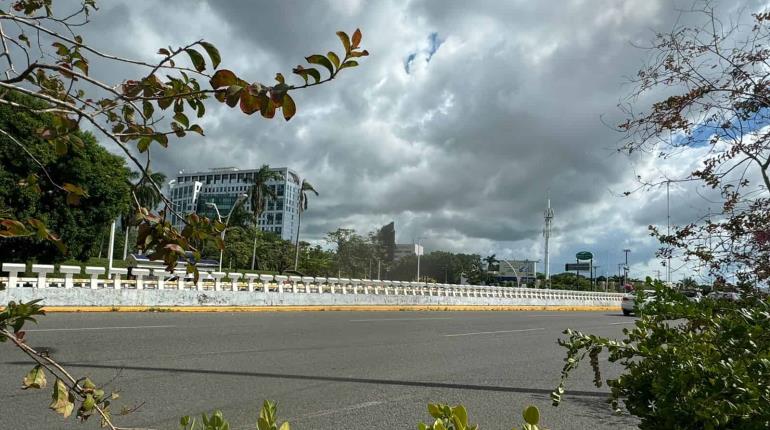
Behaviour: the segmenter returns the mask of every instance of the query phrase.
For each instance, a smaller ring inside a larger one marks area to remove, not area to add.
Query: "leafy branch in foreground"
[[[198,259],[204,243],[213,242],[221,248],[218,238],[223,226],[216,222],[179,213],[151,176],[150,155],[156,145],[164,149],[176,138],[185,138],[189,133],[203,135],[205,130],[196,121],[206,115],[206,101],[211,97],[248,115],[258,112],[265,118],[273,118],[279,109],[287,122],[295,115],[297,108],[290,92],[326,83],[336,78],[342,70],[357,66],[360,59],[369,53],[361,48],[362,33],[357,28],[351,36],[341,31],[337,33],[344,50],[342,56],[332,51],[306,56],[307,66],[298,65],[292,72],[302,79],[301,84],[289,84],[281,73],[275,75],[275,85],[246,80],[231,70],[218,68],[223,60],[215,45],[202,39],[179,47],[162,47],[156,52],[160,57],[155,63],[126,58],[97,50],[76,33],[87,24],[91,13],[97,10],[95,0],[82,0],[79,7],[69,14],[55,17],[50,0],[18,0],[10,8],[0,7],[0,55],[8,64],[0,72],[0,103],[21,112],[52,116],[51,124],[35,131],[38,137],[51,143],[59,154],[81,150],[82,142],[78,134],[82,127],[90,127],[98,135],[116,145],[142,175],[142,183],[152,189],[162,201],[164,209],[155,215],[134,197],[135,218],[141,232],[138,248],[167,263],[169,271],[188,250]],[[139,70],[138,76],[118,83],[104,82],[91,75],[92,58],[100,58],[100,64],[123,64]],[[27,226],[39,220],[20,221],[13,214],[1,217],[3,236],[29,236]],[[58,189],[68,195],[68,204],[77,204],[89,194],[78,184],[65,184]],[[168,218],[173,216],[183,220],[186,227],[177,232]],[[34,104],[11,98],[14,93],[31,97]],[[37,228],[38,236],[54,241],[57,237]],[[14,131],[0,129],[0,133],[14,139]],[[320,71],[324,69],[329,73],[325,78]],[[46,178],[53,181],[41,166]],[[198,273],[193,265],[187,269]]]
[[[567,378],[587,356],[594,373],[596,386],[603,383],[599,363],[599,353],[608,352],[608,362],[622,365],[621,376],[606,381],[611,390],[610,401],[616,412],[622,401],[627,411],[641,419],[639,429],[646,430],[665,428],[682,429],[765,429],[770,427],[770,301],[750,289],[745,289],[740,302],[705,299],[699,303],[692,302],[679,293],[663,286],[660,282],[654,284],[648,279],[648,288],[654,288],[655,296],[652,302],[646,303],[641,317],[631,329],[623,329],[623,339],[616,340],[569,330],[564,332],[567,338],[558,342],[568,350],[561,380],[552,397],[555,406],[561,402]]]

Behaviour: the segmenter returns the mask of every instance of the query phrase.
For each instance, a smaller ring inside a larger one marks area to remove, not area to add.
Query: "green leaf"
[[[227,89],[226,100],[226,104],[231,107],[233,107],[239,103],[240,95],[243,89],[243,87],[239,85],[232,85]]]
[[[333,64],[335,68],[339,68],[340,64],[340,60],[336,53],[335,53],[331,51],[327,53],[327,57],[331,62]]]
[[[93,397],[90,393],[86,395],[86,399],[83,402],[82,406],[85,411],[91,411],[94,407],[96,403],[94,398]]]
[[[312,64],[317,64],[327,68],[330,74],[334,74],[334,67],[329,59],[325,56],[316,54],[306,57],[307,61]]]
[[[144,136],[137,143],[137,147],[140,153],[142,153],[146,152],[149,148],[152,141],[153,140],[149,137]]]
[[[267,103],[262,103],[261,106],[261,115],[265,118],[271,119],[274,117],[275,113],[275,105],[269,98]]]
[[[215,46],[208,42],[203,41],[199,43],[204,49],[207,53],[212,62],[212,66],[215,70],[221,62],[221,57],[219,51]]]
[[[222,69],[215,72],[210,81],[211,86],[215,89],[231,86],[237,82],[237,76],[231,71],[226,69]]]
[[[41,365],[37,365],[31,370],[28,373],[23,380],[23,384],[22,388],[25,389],[33,388],[37,389],[41,389],[45,387],[47,383],[44,371]]]
[[[151,118],[154,112],[154,108],[152,104],[148,101],[143,101],[142,106],[143,104],[143,111],[144,117],[148,119]]]
[[[442,415],[441,409],[439,405],[435,404],[428,404],[428,411],[430,415],[434,418],[440,418]]]
[[[74,409],[74,396],[70,393],[68,388],[64,383],[64,382],[57,378],[52,395],[52,401],[49,408],[60,414],[65,418],[69,417]]]
[[[530,406],[523,411],[523,417],[526,423],[533,425],[538,425],[540,416],[538,408],[534,406]]]
[[[459,405],[452,408],[452,412],[459,420],[463,425],[463,427],[466,427],[468,422],[467,413],[466,409],[461,405]]]
[[[55,146],[55,151],[58,156],[62,156],[66,154],[68,152],[68,148],[65,141],[62,139],[57,139],[53,141]]]
[[[257,424],[257,429],[260,430],[271,430],[268,422],[264,417],[260,416],[258,419]]]
[[[341,65],[339,69],[340,70],[347,68],[358,66],[358,62],[354,60],[349,60]]]
[[[351,45],[350,40],[348,36],[345,32],[341,31],[337,31],[339,32],[335,32],[340,39],[342,43],[345,50],[346,54],[350,52],[351,48]]]
[[[279,430],[290,430],[290,426],[289,422],[285,422],[280,426]]]
[[[287,92],[283,97],[282,108],[283,115],[285,120],[288,121],[295,115],[296,111],[296,106],[293,100]]]
[[[314,78],[316,83],[317,83],[321,80],[321,76],[319,71],[317,69],[313,68],[308,68],[304,69],[305,73],[313,77]]]
[[[188,47],[185,51],[189,56],[191,60],[196,71],[201,72],[205,69],[205,61],[202,55],[196,50]]]
[[[73,66],[81,70],[83,74],[87,76],[89,71],[88,64],[86,61],[82,60],[77,60],[73,62]]]
[[[179,112],[174,115],[173,119],[178,122],[186,128],[189,127],[189,120],[185,114],[181,112]]]
[[[196,124],[193,124],[188,130],[199,134],[202,136],[204,136],[204,134],[203,130],[200,125]]]

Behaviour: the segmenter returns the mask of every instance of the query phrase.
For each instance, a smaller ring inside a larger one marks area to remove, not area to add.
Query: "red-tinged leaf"
[[[346,54],[350,52],[351,48],[351,44],[350,40],[348,36],[345,32],[341,31],[337,31],[339,32],[335,32],[340,39],[342,43],[345,50]]]
[[[294,102],[290,95],[286,93],[283,98],[282,108],[282,112],[285,120],[288,121],[295,115],[296,111],[296,107]]]
[[[317,83],[321,80],[321,76],[319,71],[317,69],[313,68],[307,68],[303,71],[307,74],[313,77],[314,78],[316,83]]]
[[[240,98],[240,108],[245,114],[250,115],[260,110],[261,104],[258,96],[254,96],[248,91],[243,91]]]
[[[160,55],[168,56],[171,55],[170,51],[164,48],[160,48],[157,53]]]
[[[226,104],[231,107],[235,106],[239,103],[240,95],[243,90],[243,87],[239,85],[231,85],[227,91],[226,100]]]
[[[362,50],[364,51],[353,51],[350,53],[350,57],[356,58],[359,57],[368,56],[369,54],[367,50]]]
[[[316,54],[306,57],[306,61],[312,64],[320,65],[324,67],[328,70],[330,74],[334,74],[334,67],[330,60],[326,56]]]
[[[0,220],[0,225],[5,229],[2,233],[6,233],[11,236],[22,235],[30,234],[24,224],[20,222],[15,220],[6,219],[1,221]]]
[[[351,46],[353,49],[358,48],[362,38],[362,34],[360,30],[361,29],[356,29],[352,37],[352,46]]]
[[[275,80],[281,84],[284,84],[285,82],[285,80],[282,74],[281,73],[277,73],[275,77]]]
[[[208,55],[211,60],[212,64],[212,68],[216,69],[221,62],[221,58],[220,54],[218,50],[215,46],[208,42],[203,41],[199,43],[204,49]]]
[[[226,87],[233,85],[237,82],[237,76],[231,71],[226,69],[222,69],[215,72],[210,81],[211,86],[215,89]]]

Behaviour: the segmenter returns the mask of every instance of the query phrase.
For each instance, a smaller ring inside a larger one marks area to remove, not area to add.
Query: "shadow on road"
[[[350,383],[385,385],[418,387],[465,390],[503,392],[538,394],[550,395],[552,391],[547,389],[500,386],[451,383],[397,380],[393,379],[380,379],[290,374],[259,372],[245,372],[221,370],[199,369],[187,369],[160,367],[103,365],[97,364],[69,363],[59,363],[66,367],[93,368],[155,372],[201,374],[236,376],[246,376],[262,378],[269,378]],[[593,391],[569,391],[568,394],[572,396],[597,397],[606,398],[609,393]],[[29,364],[27,362],[9,362],[5,364],[22,365]]]

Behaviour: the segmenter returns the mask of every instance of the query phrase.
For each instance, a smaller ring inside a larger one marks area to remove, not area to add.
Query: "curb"
[[[118,306],[114,307],[106,306],[43,306],[44,311],[53,313],[60,312],[213,312],[301,312],[346,311],[381,311],[385,312],[400,311],[545,311],[586,312],[619,311],[620,306],[474,306],[455,305],[443,306],[438,305],[422,306],[374,305],[370,306],[159,306],[155,307],[147,306]]]

